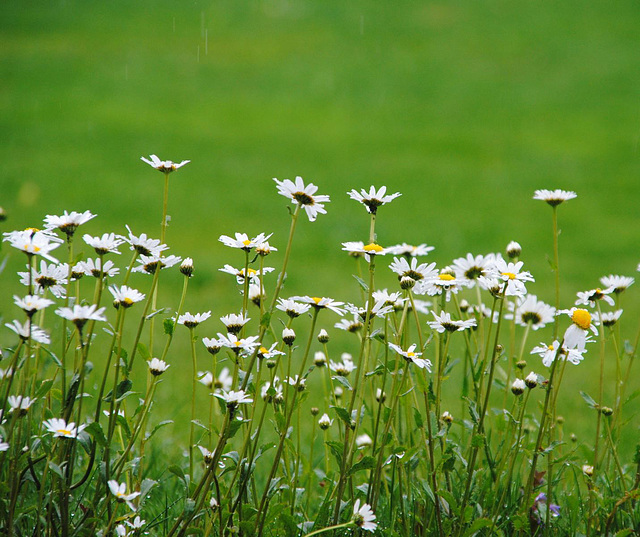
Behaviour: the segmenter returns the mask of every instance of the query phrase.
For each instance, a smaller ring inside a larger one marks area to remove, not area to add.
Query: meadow
[[[239,311],[238,290],[218,268],[235,261],[218,238],[222,235],[273,233],[272,287],[281,268],[289,229],[287,209],[276,194],[273,179],[305,178],[331,197],[326,216],[299,228],[284,287],[285,296],[310,295],[357,303],[363,296],[354,261],[341,248],[344,241],[367,240],[370,225],[346,193],[373,184],[403,193],[378,219],[376,242],[384,246],[405,242],[436,247],[424,260],[443,268],[462,255],[502,252],[512,239],[523,245],[521,258],[536,280],[529,289],[547,303],[554,303],[552,227],[547,206],[531,199],[536,188],[576,190],[578,198],[563,205],[560,224],[561,308],[571,308],[578,292],[598,287],[600,277],[610,274],[634,275],[637,267],[638,133],[639,39],[636,31],[639,9],[636,2],[547,5],[488,2],[481,5],[462,2],[389,5],[264,1],[244,4],[195,2],[179,7],[170,2],[96,5],[76,2],[7,2],[2,5],[0,119],[6,142],[1,146],[0,203],[8,215],[2,231],[42,226],[44,215],[89,210],[98,216],[82,232],[127,234],[125,223],[136,233],[160,238],[163,179],[139,159],[154,153],[165,159],[192,161],[171,176],[166,241],[174,254],[194,259],[195,270],[182,311],[214,311],[213,317]],[[190,345],[187,331],[176,330],[169,374],[156,398],[151,420],[173,419],[175,423],[158,431],[152,453],[166,453],[184,465],[190,416]],[[594,413],[566,379],[559,401],[565,436],[576,434],[578,455],[587,463],[597,428]],[[3,244],[2,255],[6,260],[0,281],[3,323],[17,318],[10,296],[23,293],[14,273],[24,269],[24,255]],[[599,388],[597,351],[590,351],[582,364],[570,370],[572,384],[595,397]],[[183,276],[167,271],[158,305],[174,312],[180,299]],[[639,310],[635,286],[624,297],[625,338],[633,345]],[[633,419],[620,432],[619,457],[631,462],[639,434]],[[333,329],[334,319],[321,326],[331,332],[334,354],[359,352],[350,335]],[[391,258],[378,262],[377,288],[393,288],[398,278],[384,266]],[[463,411],[458,393],[447,395],[460,428]],[[4,328],[0,340],[4,350],[15,346],[15,334]],[[606,393],[612,403],[615,368],[609,364]],[[223,329],[218,320],[210,320],[206,338]],[[198,392],[199,408],[209,409],[210,395]],[[136,328],[126,328],[124,339],[132,342]],[[92,293],[83,281],[83,295]],[[186,371],[176,374],[183,360]]]

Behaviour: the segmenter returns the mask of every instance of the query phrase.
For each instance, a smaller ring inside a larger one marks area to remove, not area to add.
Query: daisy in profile
[[[228,332],[229,333],[238,334],[242,329],[251,319],[241,313],[242,314],[229,314],[224,316],[219,319],[225,326]]]
[[[58,264],[58,260],[49,253],[61,245],[62,240],[48,233],[32,228],[22,231],[3,232],[3,241],[8,241],[11,246],[26,253],[30,257],[34,255],[38,255]]]
[[[59,230],[67,235],[68,240],[73,236],[78,227],[92,219],[96,216],[89,211],[85,211],[80,213],[73,211],[69,213],[65,210],[63,214],[59,216],[53,215],[47,215],[44,220],[45,225],[45,229],[50,230],[58,229]]]
[[[154,357],[146,363],[148,363],[150,373],[154,376],[159,376],[167,370],[170,366],[164,361]]]
[[[383,247],[375,243],[371,243],[366,245],[361,241],[342,242],[342,250],[354,254],[364,255],[365,259],[370,262],[372,256],[381,255],[385,255],[386,251]]]
[[[76,439],[78,435],[87,425],[81,425],[77,428],[73,422],[67,424],[64,419],[52,418],[51,419],[44,421],[43,424],[47,430],[52,433],[54,437],[72,438]]]
[[[598,335],[598,331],[593,323],[591,315],[587,310],[574,307],[569,310],[560,310],[557,314],[566,314],[570,317],[572,324],[567,329],[564,335],[565,346],[569,349],[576,349],[581,352],[585,350],[585,344],[590,330],[594,335]]]
[[[116,480],[111,480],[107,482],[111,492],[115,497],[117,502],[126,503],[131,510],[135,511],[136,509],[132,502],[132,500],[139,496],[141,492],[134,492],[126,495],[126,483],[119,484]]]
[[[211,315],[211,311],[206,311],[208,312],[192,314],[188,312],[178,317],[177,323],[185,326],[190,329],[197,327],[200,323],[208,319]]]
[[[357,190],[353,189],[347,193],[351,199],[353,199],[363,204],[369,213],[376,214],[379,207],[392,201],[402,195],[397,192],[386,196],[386,186],[383,186],[377,191],[374,186],[371,186],[368,192],[364,189],[361,189],[359,193]]]
[[[227,392],[215,393],[214,396],[222,400],[226,403],[227,408],[236,408],[240,404],[245,404],[252,403],[253,399],[242,390],[237,391],[231,391]]]
[[[308,304],[303,304],[296,301],[292,299],[286,299],[278,298],[278,303],[276,308],[286,313],[290,318],[295,318],[305,313],[312,307]]]
[[[25,416],[31,406],[36,400],[29,397],[23,397],[22,395],[16,396],[11,395],[7,399],[11,412],[15,412],[19,416]]]
[[[443,312],[439,315],[432,311],[435,321],[430,321],[427,323],[431,328],[439,333],[460,331],[476,326],[476,319],[462,320],[453,320],[448,312]]]
[[[412,344],[406,351],[399,346],[392,343],[388,343],[388,346],[394,351],[401,356],[405,358],[405,360],[414,364],[420,368],[425,368],[431,373],[431,364],[430,360],[426,359],[421,359],[420,357],[422,353],[415,353],[416,344]]]
[[[184,160],[179,163],[175,163],[169,160],[163,161],[159,159],[156,155],[152,154],[149,159],[142,157],[141,158],[142,161],[148,164],[157,170],[162,172],[166,174],[170,173],[180,168],[190,162],[190,160]]]
[[[550,190],[543,189],[541,190],[536,190],[533,197],[534,200],[541,200],[547,202],[550,206],[555,207],[564,202],[573,199],[577,197],[576,193],[572,191],[566,191],[558,189],[552,191]]]
[[[224,345],[224,341],[214,338],[203,338],[202,341],[205,346],[210,354],[214,355],[218,353]]]
[[[106,233],[99,237],[94,237],[88,234],[83,235],[83,239],[86,244],[94,248],[97,255],[104,255],[111,253],[120,255],[122,253],[118,251],[118,247],[125,242],[125,241],[117,236],[113,233]]]
[[[34,341],[43,344],[50,344],[50,338],[46,331],[36,325],[32,325],[30,320],[28,320],[23,324],[16,320],[11,323],[7,323],[4,325],[14,332],[24,341],[26,341],[30,338]]]
[[[359,499],[354,502],[353,510],[352,523],[356,526],[366,531],[375,532],[376,528],[377,528],[376,517],[370,505],[365,503],[361,507]]]
[[[101,321],[106,322],[107,320],[104,314],[106,308],[95,305],[84,306],[75,304],[73,307],[62,307],[55,310],[55,314],[68,320],[74,323],[80,332],[88,321]]]
[[[436,248],[423,243],[418,245],[412,245],[405,243],[401,243],[403,244],[394,245],[387,248],[388,253],[399,256],[401,255],[409,258],[414,257],[425,256]]]
[[[352,360],[352,356],[347,353],[343,353],[341,357],[343,361],[339,362],[329,361],[329,369],[338,375],[344,377],[346,377],[353,371],[357,368]]]
[[[318,214],[326,214],[323,203],[331,202],[328,195],[315,195],[318,189],[312,182],[305,186],[303,179],[298,175],[294,182],[288,179],[281,181],[274,177],[277,187],[278,193],[290,199],[305,210],[310,221],[315,221]]]
[[[249,278],[249,282],[252,283],[259,284],[260,278],[265,276],[263,275],[274,271],[275,269],[271,267],[263,267],[262,270],[257,270],[250,268],[247,271],[247,277]],[[239,285],[243,285],[245,278],[245,272],[244,268],[240,269],[237,269],[231,266],[232,265],[225,264],[223,268],[218,270],[236,276],[236,280]]]
[[[600,278],[600,282],[607,288],[612,289],[615,294],[619,294],[623,292],[635,282],[634,278],[625,276],[615,275],[603,276],[605,277]]]
[[[146,256],[141,254],[137,261],[139,265],[133,268],[132,272],[155,274],[158,268],[163,269],[169,268],[181,263],[182,258],[174,255],[165,256],[159,255]]]
[[[261,344],[258,340],[258,336],[251,336],[244,338],[239,338],[234,334],[230,333],[226,335],[219,333],[217,333],[219,340],[223,342],[223,346],[230,349],[236,353],[252,354]]]
[[[80,261],[74,269],[74,270],[78,269],[82,271],[84,275],[97,278],[104,277],[113,277],[119,274],[120,269],[116,267],[110,259],[103,263],[100,258],[94,259],[88,259],[85,261]]]
[[[28,295],[23,298],[13,295],[15,305],[22,309],[28,317],[32,317],[36,312],[54,304],[54,301],[35,295]]]
[[[130,249],[141,255],[150,256],[160,256],[162,252],[169,248],[166,244],[162,244],[160,240],[148,238],[145,232],[138,236],[134,235],[127,224],[126,228],[128,232],[128,237],[120,236],[120,238],[130,245]]]
[[[518,297],[515,313],[515,320],[518,325],[523,326],[530,326],[533,330],[537,330],[554,321],[555,317],[555,308],[537,299],[536,295],[527,295],[526,298]]]
[[[363,328],[363,323],[361,318],[359,314],[355,313],[351,319],[345,318],[341,319],[338,323],[334,324],[334,327],[348,332],[353,333],[357,332]]]
[[[114,299],[114,306],[117,307],[129,308],[134,304],[141,301],[145,298],[145,295],[136,290],[125,285],[119,287],[112,285],[109,290]]]
[[[343,302],[339,302],[334,300],[330,298],[324,297],[295,296],[290,299],[307,304],[308,304],[317,309],[329,309],[337,314],[342,316],[344,313]]]
[[[597,311],[594,315],[594,324],[601,324],[606,327],[611,327],[615,325],[624,311],[620,309],[613,312],[603,312],[601,316]]]
[[[262,233],[250,239],[246,233],[235,233],[235,239],[226,235],[221,235],[218,240],[225,245],[232,248],[242,249],[244,251],[248,252],[267,241],[271,236],[273,234],[266,235]]]

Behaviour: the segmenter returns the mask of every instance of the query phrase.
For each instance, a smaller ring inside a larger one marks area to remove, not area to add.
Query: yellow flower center
[[[584,330],[588,330],[591,325],[591,317],[590,313],[586,310],[582,309],[576,309],[571,316],[572,321],[580,328]]]
[[[365,245],[363,249],[368,252],[373,252],[378,253],[382,251],[383,251],[383,247],[374,243],[369,243],[371,244]]]
[[[70,436],[72,433],[70,430],[66,429],[59,429],[55,431],[66,436]]]
[[[33,227],[29,227],[24,230],[26,231],[31,231],[33,233],[39,232],[40,230],[40,229]]]
[[[251,275],[255,274],[258,272],[254,269],[249,268],[248,270],[248,274]]]
[[[244,240],[242,243],[246,246],[248,246],[251,242],[251,241],[247,239],[248,240]]]
[[[234,345],[237,347],[241,346],[241,342],[240,341],[236,341],[235,340]]]
[[[504,276],[506,276],[511,280],[512,280],[516,279],[516,275],[514,273],[508,272],[502,272],[503,277]]]
[[[126,297],[123,302],[127,305],[129,305],[129,306],[133,304],[133,300],[131,298],[127,297]]]
[[[322,299],[318,297],[311,297],[313,301],[314,301],[316,305],[318,305]]]
[[[553,345],[550,345],[546,348],[550,351],[553,351],[554,349]]]
[[[268,349],[264,348],[266,347],[261,346],[259,351],[261,354],[265,354],[268,353]]]
[[[407,352],[407,357],[412,358],[416,356],[417,355],[413,352]]]
[[[455,277],[450,274],[446,273],[443,273],[438,276],[440,280],[446,281],[450,281],[455,280]]]

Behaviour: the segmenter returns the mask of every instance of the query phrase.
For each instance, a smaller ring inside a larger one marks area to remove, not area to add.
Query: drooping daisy
[[[250,282],[251,283],[259,284],[260,278],[265,276],[263,275],[274,271],[275,269],[271,267],[263,267],[262,270],[257,270],[250,268],[246,271]],[[245,278],[245,272],[244,268],[240,269],[236,269],[230,265],[226,264],[223,268],[219,269],[219,271],[234,275],[236,278],[238,284],[243,285]]]
[[[132,500],[139,496],[141,492],[134,492],[126,495],[126,483],[117,484],[119,483],[115,480],[109,480],[108,483],[109,488],[112,494],[116,497],[116,501],[127,504],[131,510],[135,511],[136,509],[132,502]]]
[[[154,274],[158,268],[163,269],[169,268],[181,262],[181,257],[173,255],[166,256],[158,255],[147,256],[145,255],[141,255],[137,261],[140,264],[133,268],[131,272]]]
[[[277,349],[277,342],[271,345],[268,349],[266,347],[262,346],[259,347],[257,356],[262,359],[271,359],[277,356],[285,355],[285,353]]]
[[[589,329],[597,336],[598,331],[592,321],[591,315],[587,310],[574,307],[569,310],[561,310],[556,314],[567,314],[571,319],[572,323],[567,329],[564,335],[565,346],[569,349],[576,349],[581,352],[584,351]]]
[[[72,237],[79,226],[87,222],[96,216],[87,210],[82,213],[80,213],[73,211],[69,213],[65,210],[63,214],[59,216],[53,215],[47,215],[44,220],[46,230],[52,230],[57,229],[66,234],[68,238]]]
[[[145,158],[146,157],[141,157],[141,160],[148,164],[157,170],[162,172],[166,174],[170,173],[176,170],[190,162],[190,160],[184,160],[179,163],[175,163],[169,160],[163,161],[158,158],[155,154],[150,155],[150,160]]]
[[[615,325],[624,311],[620,309],[613,312],[602,312],[601,317],[597,311],[594,315],[594,324],[601,324],[606,327],[611,327]]]
[[[453,320],[448,312],[443,312],[439,315],[432,311],[435,321],[429,321],[427,324],[433,329],[440,333],[449,332],[462,331],[462,330],[476,326],[476,319],[462,320]]]
[[[126,242],[114,233],[106,233],[99,237],[94,237],[88,234],[83,235],[84,242],[95,249],[96,254],[100,255],[104,255],[111,253],[120,255],[122,253],[118,251],[118,246]]]
[[[25,416],[31,406],[36,400],[29,397],[23,397],[22,395],[16,396],[11,395],[7,399],[11,412],[16,412],[18,416]]]
[[[48,431],[52,433],[54,437],[77,438],[78,434],[87,426],[82,424],[78,427],[72,422],[67,424],[64,419],[52,418],[51,419],[44,421],[43,424]]]
[[[353,333],[357,332],[363,328],[363,323],[361,317],[357,314],[353,314],[353,318],[351,320],[346,318],[340,320],[338,323],[334,324],[334,327],[348,332]]]
[[[372,439],[368,434],[364,433],[365,434],[359,435],[357,436],[355,441],[358,448],[371,446],[373,444],[373,440]]]
[[[14,303],[26,313],[28,317],[32,317],[35,313],[35,312],[45,308],[54,303],[54,301],[35,295],[28,295],[23,298],[13,295]]]
[[[388,345],[392,350],[403,357],[409,362],[413,363],[420,368],[425,368],[431,373],[431,362],[427,359],[418,358],[423,354],[414,352],[416,348],[416,344],[412,344],[406,351],[399,346],[390,342],[389,341]]]
[[[266,235],[262,233],[250,239],[246,233],[235,233],[235,239],[226,235],[221,235],[218,240],[229,247],[234,248],[241,249],[248,252],[269,239],[272,234]]]
[[[359,499],[355,501],[353,508],[353,514],[352,521],[354,525],[366,531],[375,532],[376,528],[377,528],[376,517],[370,505],[365,503],[361,507]]]
[[[85,275],[96,278],[105,277],[111,278],[119,274],[120,269],[116,267],[112,261],[108,260],[103,264],[100,258],[88,259],[85,261],[81,261],[77,264],[77,268],[81,270]]]
[[[526,298],[519,297],[515,313],[515,320],[518,325],[523,326],[530,326],[533,330],[537,330],[554,321],[555,317],[555,308],[541,301],[538,301],[536,295],[527,295]]]
[[[138,236],[134,235],[128,225],[125,225],[128,232],[128,237],[122,236],[119,237],[129,244],[131,250],[135,251],[139,254],[151,257],[156,256],[160,256],[163,252],[169,248],[166,244],[162,244],[160,240],[148,238],[145,232]]]
[[[242,314],[229,314],[224,316],[219,319],[224,324],[227,329],[228,333],[238,334],[242,329],[251,319],[245,315],[241,313]]]
[[[104,314],[106,307],[99,307],[95,304],[87,306],[79,305],[76,304],[72,307],[61,307],[55,310],[55,314],[68,320],[74,323],[80,332],[88,321],[101,321],[106,322],[107,320]]]
[[[416,281],[426,280],[437,276],[439,272],[435,269],[436,263],[434,262],[429,264],[425,263],[419,264],[416,258],[412,258],[410,264],[405,257],[401,258],[394,258],[394,260],[389,267],[393,272],[397,274],[399,280],[403,277],[408,277]]]
[[[302,177],[297,176],[294,182],[287,179],[280,181],[274,177],[277,187],[278,193],[292,200],[295,204],[299,205],[305,210],[310,221],[314,222],[318,214],[326,214],[323,203],[331,202],[329,195],[314,195],[318,189],[312,182],[305,186]]]
[[[329,309],[334,312],[340,315],[344,315],[344,310],[341,306],[345,305],[343,302],[339,302],[327,297],[321,297],[299,296],[295,296],[290,299],[300,302],[308,304],[317,309]]]
[[[402,194],[398,192],[386,196],[386,186],[382,186],[378,191],[372,184],[368,192],[365,189],[361,189],[359,193],[357,190],[353,189],[347,193],[351,199],[353,199],[363,204],[369,213],[376,214],[379,207],[392,201]]]
[[[491,254],[485,256],[481,255],[473,256],[470,252],[464,257],[453,260],[453,267],[456,277],[462,280],[466,280],[470,288],[474,287],[481,276],[487,277],[491,274],[495,266],[496,256]]]
[[[405,243],[401,243],[403,244],[394,245],[387,248],[387,252],[391,254],[400,256],[400,255],[404,256],[408,258],[414,257],[425,256],[436,248],[423,243],[418,245],[412,245]]]
[[[529,272],[521,270],[524,263],[520,261],[516,263],[511,262],[507,263],[504,259],[498,258],[495,262],[495,267],[498,274],[498,278],[503,282],[508,283],[504,292],[505,296],[522,296],[526,294],[525,282],[531,281],[535,281],[533,277]]]
[[[350,242],[346,242],[342,243],[342,250],[348,252],[352,254],[357,254],[364,255],[365,259],[370,263],[371,256],[384,255],[386,254],[386,250],[381,246],[375,243],[365,244],[361,241],[354,241]]]
[[[299,303],[292,299],[286,299],[278,298],[278,303],[276,307],[278,309],[285,312],[290,318],[295,318],[305,313],[312,307],[308,304],[303,304]]]
[[[114,306],[119,307],[127,308],[138,302],[142,301],[145,297],[145,295],[136,290],[125,285],[118,287],[113,285],[108,288],[114,299]]]
[[[30,336],[33,341],[43,344],[50,344],[50,338],[46,331],[36,325],[32,325],[29,319],[23,324],[16,320],[11,323],[6,323],[5,326],[15,332],[23,341],[27,341]]]
[[[533,199],[536,200],[541,200],[547,202],[550,206],[554,207],[568,200],[573,199],[577,197],[576,193],[572,191],[566,191],[558,189],[552,191],[550,190],[543,189],[541,190],[536,190]]]
[[[578,298],[575,303],[577,305],[587,305],[594,308],[597,300],[603,300],[611,306],[615,306],[615,301],[610,295],[615,290],[612,288],[603,289],[597,288],[586,291],[577,293]]]
[[[146,363],[148,363],[150,373],[154,376],[159,376],[167,370],[171,366],[163,360],[154,357]]]
[[[625,276],[615,275],[611,275],[607,276],[603,276],[600,280],[604,287],[609,288],[613,288],[613,292],[616,294],[619,294],[623,292],[635,282],[634,278]]]
[[[43,294],[45,290],[49,290],[56,298],[64,298],[66,293],[65,287],[67,283],[67,278],[69,269],[67,264],[48,264],[43,259],[40,264],[40,271],[33,267],[31,269],[31,281],[35,287],[35,291]],[[17,272],[21,278],[20,283],[28,286],[30,283],[29,272]]]
[[[583,359],[583,351],[579,351],[578,349],[570,349],[563,345],[563,346],[558,352],[559,342],[556,340],[550,345],[543,343],[531,350],[530,354],[537,354],[542,358],[542,362],[545,367],[550,367],[557,354],[560,359],[565,359],[575,365],[579,364]]]
[[[203,338],[202,341],[209,353],[213,355],[218,353],[224,345],[224,341],[214,338]]]
[[[177,323],[185,326],[190,329],[197,327],[200,323],[208,319],[211,315],[211,310],[201,313],[191,314],[190,312],[186,312],[178,317]]]
[[[62,240],[52,235],[42,231],[34,229],[26,229],[28,230],[7,232],[3,233],[3,241],[8,241],[11,246],[26,253],[29,256],[38,255],[54,263],[58,263],[57,259],[49,254],[50,252],[60,246]]]

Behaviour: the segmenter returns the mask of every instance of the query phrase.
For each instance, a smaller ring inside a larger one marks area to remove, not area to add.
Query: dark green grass
[[[216,315],[239,309],[230,279],[216,270],[225,263],[240,265],[241,258],[218,243],[219,234],[275,232],[271,242],[282,250],[271,264],[279,266],[288,228],[285,200],[276,195],[272,179],[301,176],[332,196],[327,215],[299,227],[286,294],[314,294],[357,300],[350,262],[340,251],[340,241],[366,239],[368,224],[364,210],[345,196],[348,189],[384,184],[405,194],[379,214],[379,243],[426,242],[437,247],[432,257],[442,266],[467,252],[501,251],[510,239],[521,242],[524,261],[539,281],[531,289],[547,301],[553,301],[552,275],[545,257],[551,253],[550,209],[530,199],[537,188],[575,189],[580,197],[560,208],[563,303],[568,308],[576,291],[596,286],[598,277],[610,273],[633,275],[638,262],[637,204],[640,197],[638,142],[640,71],[639,3],[629,0],[618,2],[400,2],[188,2],[4,2],[0,10],[0,131],[0,203],[10,215],[4,230],[39,224],[44,214],[90,209],[100,217],[85,230],[90,233],[123,232],[126,222],[136,231],[159,235],[162,177],[138,159],[143,154],[193,162],[171,177],[169,241],[176,254],[195,258],[197,274],[186,306],[191,312],[213,308]],[[23,259],[12,253],[0,287],[5,298],[19,291],[12,278]],[[583,367],[572,370],[595,392],[597,351],[591,351]],[[168,307],[178,300],[179,277],[165,286]],[[632,288],[626,325],[636,326],[636,290]],[[10,319],[15,314],[6,304],[0,313]],[[571,407],[583,410],[580,398]]]

